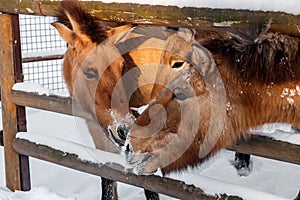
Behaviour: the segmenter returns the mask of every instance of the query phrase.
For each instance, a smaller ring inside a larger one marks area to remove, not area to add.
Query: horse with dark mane
[[[111,152],[119,153],[124,140],[130,127],[133,122],[134,117],[130,109],[132,107],[139,107],[150,103],[156,96],[159,90],[170,80],[179,74],[186,66],[183,58],[174,53],[185,47],[190,47],[194,34],[193,30],[187,29],[176,29],[164,27],[159,27],[127,25],[118,26],[118,24],[106,23],[97,19],[80,7],[76,1],[63,1],[57,13],[57,22],[52,24],[57,30],[62,38],[68,43],[68,48],[64,56],[63,73],[70,94],[77,102],[73,107],[74,115],[84,116],[90,133],[97,148]],[[102,194],[102,199],[116,199],[117,197],[115,182],[102,178],[102,186],[105,188]],[[147,192],[148,199],[157,199],[159,195]],[[115,122],[123,120],[121,125]],[[158,74],[164,78],[158,79]],[[160,71],[162,65],[165,69]],[[172,47],[172,51],[168,49]]]
[[[289,123],[296,127],[300,127],[300,38],[271,32],[268,25],[259,25],[248,30],[231,29],[224,34],[217,32],[198,31],[198,35],[201,45],[194,45],[193,51],[187,54],[186,60],[190,65],[159,92],[158,96],[137,119],[126,141],[127,158],[136,168],[138,173],[154,173],[159,167],[164,174],[174,171],[181,171],[189,167],[195,167],[209,158],[221,149],[226,147],[241,138],[249,138],[249,129],[258,127],[266,123],[282,122]],[[201,56],[198,52],[202,52]]]

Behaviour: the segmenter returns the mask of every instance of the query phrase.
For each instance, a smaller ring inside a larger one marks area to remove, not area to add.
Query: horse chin
[[[125,146],[123,148],[124,153],[125,151],[126,160],[128,163],[128,164],[132,166],[133,172],[134,173],[139,175],[144,174],[153,174],[157,171],[158,167],[159,166],[151,164],[154,159],[155,161],[155,158],[153,154],[146,152],[147,153],[135,152],[133,150],[131,144],[129,140],[126,140]]]
[[[157,162],[152,162],[156,159],[155,158],[152,154],[148,153],[137,153],[135,154],[129,158],[127,160],[130,165],[132,165],[133,169],[133,173],[137,174],[138,175],[149,175],[153,174],[157,171],[158,167]]]

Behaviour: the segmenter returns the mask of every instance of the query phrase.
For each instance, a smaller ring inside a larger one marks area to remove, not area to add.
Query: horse
[[[73,106],[74,115],[84,116],[87,126],[95,144],[96,148],[115,153],[120,153],[121,146],[134,119],[133,112],[129,109],[132,107],[139,107],[150,103],[156,96],[159,90],[169,81],[178,75],[187,66],[184,60],[173,52],[184,46],[190,46],[191,41],[194,37],[194,32],[189,29],[180,29],[157,26],[137,26],[133,24],[117,25],[105,23],[94,17],[83,9],[76,1],[62,1],[57,12],[57,22],[52,23],[62,38],[67,42],[68,46],[64,56],[63,69],[63,75],[68,87],[69,93],[77,101]],[[106,191],[102,191],[102,199],[117,199],[115,182],[102,178],[102,185]],[[147,199],[158,199],[158,195],[154,195],[146,191],[148,195]],[[121,126],[115,122],[121,119],[126,119]],[[168,49],[172,44],[180,44],[180,46],[172,46],[172,52]],[[170,70],[159,70],[162,66]],[[158,80],[158,73],[162,78]]]
[[[160,169],[164,175],[174,171],[181,171],[191,167],[195,167],[207,160],[221,149],[226,147],[241,138],[246,139],[250,137],[249,130],[260,126],[266,123],[282,122],[292,124],[294,128],[300,126],[300,38],[270,31],[270,25],[257,24],[257,26],[248,30],[240,29],[233,29],[224,36],[213,38],[218,32],[212,32],[209,40],[201,41],[198,45],[194,43],[194,50],[187,54],[186,60],[190,66],[185,69],[159,92],[156,98],[136,120],[125,142],[126,148],[127,161],[134,166],[138,174],[151,174]],[[203,33],[199,32],[199,39]]]

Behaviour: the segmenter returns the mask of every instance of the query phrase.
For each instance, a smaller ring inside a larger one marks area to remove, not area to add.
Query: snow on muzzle
[[[124,149],[125,154],[127,163],[132,166],[133,172],[134,173],[138,175],[144,174],[152,174],[156,172],[157,171],[157,167],[155,166],[152,170],[151,168],[148,164],[148,161],[152,159],[155,156],[150,153],[146,152],[147,153],[134,152],[131,144],[130,143],[129,139],[127,139],[125,144]]]

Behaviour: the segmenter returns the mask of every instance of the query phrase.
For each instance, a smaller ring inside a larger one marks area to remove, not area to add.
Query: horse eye
[[[86,78],[91,80],[92,79],[98,79],[98,73],[96,69],[88,69],[83,72]]]
[[[182,67],[185,62],[176,62],[172,64],[172,68],[178,68]]]
[[[174,97],[179,100],[183,101],[183,100],[187,99],[187,96],[185,94],[181,93],[174,93]]]

